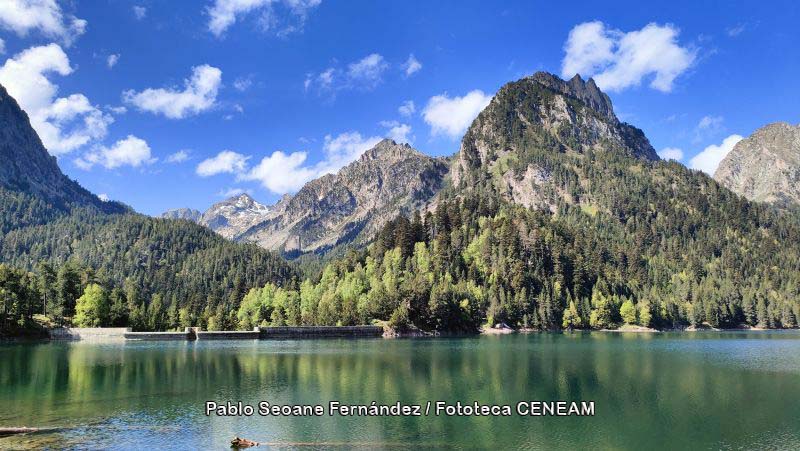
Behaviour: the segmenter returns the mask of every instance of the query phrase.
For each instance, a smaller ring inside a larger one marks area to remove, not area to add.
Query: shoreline
[[[64,336],[44,335],[0,336],[0,344],[11,343],[80,342],[94,342],[107,343],[111,342],[176,341],[240,340],[247,339],[253,340],[320,339],[338,338],[357,339],[443,338],[493,336],[536,333],[569,333],[574,332],[587,333],[596,332],[618,334],[624,333],[643,334],[711,332],[721,333],[728,332],[760,332],[800,330],[800,327],[774,329],[755,327],[719,328],[690,326],[682,328],[660,329],[626,325],[615,329],[599,329],[545,330],[525,328],[515,329],[509,327],[495,328],[484,327],[474,333],[440,333],[417,330],[402,332],[384,328],[380,333],[377,326],[313,326],[275,327],[283,332],[292,328],[294,333],[277,333],[264,331],[272,328],[262,328],[259,334],[254,331],[201,331],[196,338],[187,338],[187,332],[171,331],[145,332],[128,332],[121,336],[116,332],[104,333],[104,328],[93,328],[91,333],[85,337],[77,336],[69,338]],[[351,333],[357,330],[369,327],[369,333]]]

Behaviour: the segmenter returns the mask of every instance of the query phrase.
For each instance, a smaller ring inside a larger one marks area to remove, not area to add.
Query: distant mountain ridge
[[[385,139],[335,174],[328,174],[309,182],[294,195],[286,195],[272,207],[260,204],[247,194],[242,194],[218,203],[202,214],[197,222],[214,230],[224,237],[237,241],[256,243],[265,248],[280,250],[289,256],[310,252],[322,252],[340,244],[368,242],[376,230],[388,220],[400,213],[409,214],[430,202],[443,186],[448,170],[448,159],[430,157],[415,150],[410,146]]]
[[[737,143],[720,164],[714,175],[715,180],[733,191],[753,201],[770,203],[781,207],[800,206],[800,124],[794,126],[784,121],[767,125],[757,130],[750,136]]]

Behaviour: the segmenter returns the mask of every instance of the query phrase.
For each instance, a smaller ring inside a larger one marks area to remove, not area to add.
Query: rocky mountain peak
[[[502,197],[528,207],[554,211],[559,203],[575,201],[569,193],[562,192],[554,186],[553,171],[573,167],[576,159],[582,159],[588,154],[604,153],[655,162],[659,157],[641,130],[619,121],[616,117],[609,97],[600,90],[592,80],[584,81],[579,75],[566,82],[553,74],[538,72],[534,75],[504,85],[468,128],[452,168],[451,179],[456,187],[469,190],[482,185],[487,189],[499,191]]]
[[[615,123],[618,121],[613,111],[612,103],[609,97],[599,89],[592,78],[585,81],[577,74],[567,82],[554,75],[546,72],[537,72],[529,78],[533,81],[551,90],[578,100]]]
[[[370,161],[383,160],[389,162],[404,158],[424,155],[414,149],[408,143],[399,144],[390,138],[385,138],[373,147],[362,154],[359,160],[364,161]],[[358,160],[350,164],[352,165],[358,165]]]
[[[800,124],[795,126],[785,122],[777,122],[758,129],[749,137],[740,141],[722,161],[714,175],[716,180],[733,191],[751,200],[771,203],[781,206],[800,205]]]

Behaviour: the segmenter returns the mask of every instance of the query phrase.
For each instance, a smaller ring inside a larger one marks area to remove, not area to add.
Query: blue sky
[[[203,209],[240,189],[269,204],[310,178],[338,169],[384,135],[410,141],[415,148],[432,155],[450,155],[457,151],[462,131],[501,85],[542,69],[561,75],[564,70],[595,77],[610,95],[620,118],[643,129],[657,150],[690,166],[710,171],[739,138],[772,121],[800,122],[800,26],[800,7],[790,2],[665,2],[659,6],[638,2],[571,2],[568,8],[553,2],[392,1],[262,0],[210,0],[201,2],[5,0],[0,5],[0,36],[2,47],[0,81],[21,102],[64,171],[87,188],[152,215],[177,206]]]

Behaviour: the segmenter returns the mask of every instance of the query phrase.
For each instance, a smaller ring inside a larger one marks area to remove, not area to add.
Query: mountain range
[[[0,148],[9,161],[0,171],[1,262],[30,270],[42,261],[57,265],[78,261],[110,284],[143,293],[145,306],[157,318],[140,326],[196,324],[211,327],[249,327],[260,324],[358,324],[380,319],[395,326],[444,331],[473,331],[483,323],[547,329],[565,327],[603,327],[622,322],[661,327],[686,325],[792,327],[800,314],[800,248],[784,244],[800,242],[800,218],[766,203],[754,202],[724,187],[761,200],[791,201],[796,150],[796,130],[788,125],[771,126],[739,144],[720,167],[720,182],[675,162],[661,161],[641,130],[616,118],[610,98],[592,81],[575,77],[567,81],[543,72],[504,85],[466,131],[459,150],[452,158],[431,158],[404,144],[385,139],[335,174],[324,175],[273,205],[262,205],[246,194],[221,202],[203,213],[188,209],[173,210],[160,219],[145,217],[120,204],[104,202],[64,176],[36,136],[25,115],[4,90],[0,95]],[[340,254],[320,271],[316,265],[297,266],[262,248],[279,251],[285,256]],[[765,173],[777,182],[750,188]],[[751,161],[779,167],[759,171]],[[176,311],[163,321],[162,307]],[[346,254],[331,251],[347,247],[354,251]]]
[[[297,255],[308,252],[321,253],[338,245],[353,243],[357,245],[367,243],[381,225],[398,214],[409,214],[426,206],[443,186],[449,167],[447,159],[429,157],[404,144],[385,139],[335,174],[329,174],[309,182],[294,195],[285,195],[276,205],[268,206],[258,203],[247,194],[242,194],[215,204],[196,219],[192,211],[185,209],[166,212],[162,217],[192,219],[229,239],[242,242],[253,242],[267,249],[280,250],[286,255]]]

